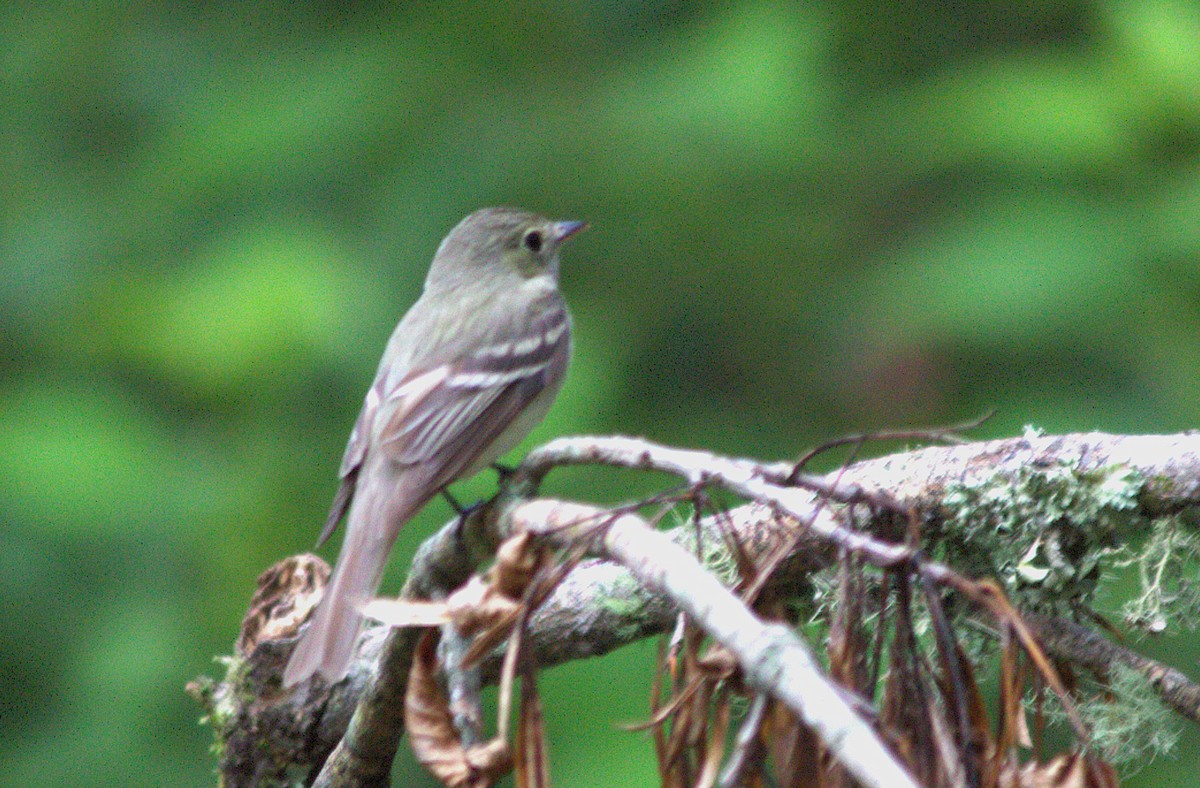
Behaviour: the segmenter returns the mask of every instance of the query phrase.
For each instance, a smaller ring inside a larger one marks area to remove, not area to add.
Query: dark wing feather
[[[569,350],[569,319],[564,309],[551,311],[527,326],[524,333],[482,348],[450,365],[444,378],[418,401],[394,415],[379,435],[380,446],[395,461],[404,464],[433,463],[439,466],[439,486],[450,482],[487,450],[514,420],[545,388],[552,379],[563,372]]]
[[[369,431],[381,399],[381,392],[386,376],[379,376],[368,392],[347,443],[339,471],[340,482],[325,523],[317,542],[319,548],[332,534],[348,509],[354,493],[359,471],[365,457],[370,438]]]
[[[349,472],[342,476],[328,515],[317,542],[315,546],[319,547],[324,544],[336,529],[343,516],[347,511],[353,497],[359,471],[359,465],[354,465]]]

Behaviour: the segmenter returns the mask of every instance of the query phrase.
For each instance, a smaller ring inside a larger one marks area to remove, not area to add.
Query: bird
[[[397,533],[426,503],[453,482],[477,474],[519,443],[545,416],[563,384],[571,352],[571,317],[558,286],[560,246],[587,225],[581,221],[555,221],[521,209],[494,206],[471,213],[450,231],[436,250],[420,296],[394,329],[350,435],[340,467],[339,485],[317,545],[322,544],[345,518],[345,536],[327,588],[296,645],[282,676],[287,688],[318,674],[331,684],[347,676],[363,621],[361,606],[376,594]]]

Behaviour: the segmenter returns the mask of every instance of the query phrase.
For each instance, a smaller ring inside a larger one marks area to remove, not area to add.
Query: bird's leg
[[[462,506],[452,494],[450,493],[448,488],[445,487],[440,490],[440,493],[452,509],[461,517],[468,513],[468,509]]]
[[[441,488],[440,493],[449,505],[458,515],[458,531],[461,533],[466,523],[467,519],[481,509],[485,503],[484,501],[477,501],[471,505],[464,506],[457,501],[446,488]]]
[[[502,486],[516,471],[515,467],[505,465],[498,463],[493,463],[491,467],[498,473],[498,482]]]
[[[462,505],[449,491],[448,487],[443,487],[439,492],[451,508],[455,511],[459,518],[459,524],[460,530],[465,523],[466,519],[486,505],[486,501],[478,501],[467,506]],[[505,482],[516,472],[516,468],[498,463],[493,463],[491,467],[497,472],[499,485],[503,488]]]

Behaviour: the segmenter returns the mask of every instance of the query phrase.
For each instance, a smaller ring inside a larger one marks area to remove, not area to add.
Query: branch
[[[1177,670],[1108,640],[1095,632],[1071,620],[1028,613],[1024,616],[1049,653],[1057,657],[1070,660],[1101,676],[1106,676],[1115,665],[1123,665],[1137,672],[1147,680],[1166,704],[1177,713],[1194,722],[1200,722],[1200,687]]]
[[[907,508],[926,511],[938,507],[948,487],[1015,476],[1028,467],[1072,466],[1085,473],[1116,466],[1131,468],[1145,479],[1140,501],[1147,517],[1200,506],[1200,432],[1165,435],[1116,435],[1096,432],[1059,435],[1028,434],[1023,437],[920,449],[857,462],[824,477],[800,476],[800,481],[849,502],[872,493],[885,495]],[[758,481],[778,484],[792,475],[793,466],[785,463],[765,463],[744,459],[728,458],[702,451],[671,448],[631,437],[583,436],[557,439],[531,452],[517,470],[518,480],[537,483],[555,467],[585,464],[601,464],[636,470],[655,470],[671,473],[691,483],[719,480],[749,487]]]
[[[898,522],[888,501],[910,511],[931,537],[957,511],[949,500],[966,488],[1001,489],[1035,470],[1066,468],[1081,478],[1104,481],[1112,468],[1128,471],[1129,490],[1121,490],[1130,521],[1147,518],[1188,512],[1200,504],[1200,435],[1118,436],[1093,433],[1061,436],[1030,435],[991,442],[922,449],[858,463],[824,477],[795,477],[791,464],[767,464],[657,446],[630,438],[575,438],[555,441],[531,453],[510,481],[507,494],[530,496],[543,476],[558,465],[600,463],[635,469],[665,470],[696,486],[718,484],[741,495],[768,501],[770,506],[753,504],[700,522],[705,545],[725,544],[727,537],[746,547],[756,562],[786,546],[788,552],[772,580],[786,586],[833,562],[838,545],[881,565],[910,560],[912,550],[895,540],[906,538],[913,523]],[[207,705],[223,751],[222,770],[232,785],[231,771],[265,777],[273,773],[261,763],[291,764],[291,770],[321,763],[346,726],[347,714],[337,711],[361,695],[360,708],[335,757],[326,762],[326,772],[351,785],[383,784],[402,729],[399,720],[414,637],[404,630],[391,631],[384,646],[379,627],[366,632],[357,663],[348,680],[331,688],[316,684],[290,697],[280,697],[276,678],[287,653],[281,641],[265,641],[231,666],[225,684],[197,683],[194,691]],[[529,645],[542,666],[600,653],[670,627],[676,609],[664,596],[632,583],[626,571],[595,559],[578,565],[531,621]],[[492,549],[504,527],[495,504],[475,514],[465,524],[451,523],[422,546],[405,587],[405,596],[437,599],[463,583]],[[1170,678],[1156,683],[1187,707],[1197,688],[1177,672],[1163,673],[1143,664],[1143,674]],[[695,555],[695,529],[691,525],[668,532],[673,541]],[[228,757],[232,751],[259,754],[256,766]],[[620,590],[623,609],[597,603],[612,596]],[[251,701],[230,714],[226,704],[241,698]],[[254,742],[235,749],[227,745],[239,735]],[[1051,642],[1046,644],[1059,657],[1071,647]],[[384,657],[378,679],[373,671],[382,646]],[[781,507],[802,516],[779,517]],[[485,677],[495,677],[495,668],[484,665]],[[785,481],[796,481],[801,487],[781,487]],[[853,529],[838,518],[852,516]],[[279,720],[301,720],[289,728]]]

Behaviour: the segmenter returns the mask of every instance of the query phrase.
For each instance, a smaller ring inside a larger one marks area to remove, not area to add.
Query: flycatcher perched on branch
[[[346,676],[362,623],[361,606],[376,593],[392,546],[401,527],[432,497],[456,479],[472,476],[521,441],[546,414],[563,381],[570,353],[570,317],[558,287],[558,247],[586,224],[578,221],[552,221],[526,211],[489,207],[467,216],[447,235],[436,252],[421,295],[394,330],[349,439],[340,470],[341,481],[319,542],[323,542],[346,514],[346,534],[332,577],[284,672],[284,686],[295,685],[317,672],[334,682]]]

